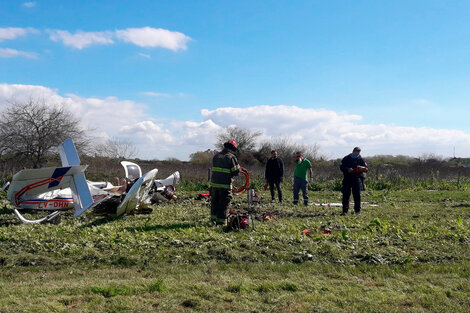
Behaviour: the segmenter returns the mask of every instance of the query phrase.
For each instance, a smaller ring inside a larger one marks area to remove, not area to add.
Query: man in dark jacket
[[[232,178],[239,174],[240,167],[235,154],[237,151],[237,145],[235,141],[231,140],[224,144],[224,149],[213,157],[213,163],[211,181],[211,220],[215,222],[216,224],[221,225],[225,224],[226,219],[232,198]]]
[[[368,171],[367,164],[360,155],[361,150],[359,147],[355,147],[352,153],[348,155],[343,158],[339,169],[343,172],[344,176],[342,184],[342,191],[343,195],[342,202],[343,211],[342,211],[341,215],[345,215],[349,209],[349,202],[350,196],[352,191],[354,202],[354,208],[355,214],[359,214],[361,210],[361,190],[363,186],[364,173]]]
[[[271,158],[267,161],[265,173],[265,177],[266,181],[269,185],[271,196],[272,201],[276,200],[274,194],[274,187],[275,185],[278,193],[279,202],[282,202],[283,197],[281,188],[280,184],[283,180],[284,167],[283,162],[280,158],[277,157],[277,153],[274,149],[271,152]]]

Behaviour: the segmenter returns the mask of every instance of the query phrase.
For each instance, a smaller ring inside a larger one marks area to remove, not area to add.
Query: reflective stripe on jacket
[[[227,149],[223,149],[222,151],[216,154],[213,158],[213,163],[211,181],[211,187],[228,189],[232,189],[232,177],[238,175],[240,168],[237,160],[235,156],[231,151]]]

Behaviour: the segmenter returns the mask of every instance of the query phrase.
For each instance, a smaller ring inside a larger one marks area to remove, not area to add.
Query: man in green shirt
[[[304,205],[308,205],[308,181],[312,179],[313,174],[311,162],[307,159],[305,159],[302,152],[298,151],[295,155],[296,169],[295,167],[294,177],[293,200],[294,205],[298,204],[299,200],[299,191],[302,190]]]

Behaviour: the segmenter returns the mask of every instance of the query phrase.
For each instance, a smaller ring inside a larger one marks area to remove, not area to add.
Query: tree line
[[[69,137],[73,139],[85,163],[90,164],[87,175],[95,178],[110,179],[119,175],[120,169],[119,161],[124,159],[133,160],[139,153],[131,142],[116,137],[101,142],[91,136],[89,129],[84,129],[80,119],[76,117],[62,105],[48,105],[44,100],[32,98],[22,103],[10,101],[0,114],[0,175],[3,180],[23,168],[38,168],[44,166],[55,166],[61,163],[55,150],[58,145]],[[216,151],[222,149],[223,143],[231,139],[237,142],[240,150],[239,162],[255,175],[262,176],[266,162],[270,155],[271,150],[276,150],[280,158],[284,159],[287,173],[295,167],[291,159],[296,151],[303,151],[304,155],[313,162],[316,181],[321,182],[340,180],[339,164],[340,160],[329,160],[321,153],[318,145],[304,145],[293,142],[289,137],[277,137],[263,140],[261,132],[229,126],[216,137],[215,150],[198,151],[191,154],[189,162],[182,162],[173,158],[163,161],[151,161],[135,160],[144,168],[158,167],[163,175],[170,174],[175,170],[181,170],[184,179],[191,180],[197,183],[203,183],[208,178],[207,169],[211,167],[212,158]],[[459,184],[467,181],[470,174],[470,159],[445,159],[432,155],[418,157],[382,155],[366,158],[370,168],[368,180],[372,182],[387,182],[404,183],[403,179],[436,181],[452,179]]]

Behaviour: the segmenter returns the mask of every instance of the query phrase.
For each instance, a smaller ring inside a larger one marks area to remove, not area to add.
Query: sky
[[[321,154],[328,158],[339,158],[351,152],[353,147],[361,146],[363,156],[388,155],[470,157],[470,1],[360,1],[301,1],[228,1],[139,1],[20,1],[0,1],[0,111],[10,103],[39,99],[51,105],[63,105],[82,119],[83,127],[91,129],[96,141],[116,138],[132,142],[143,159],[189,158],[191,153],[214,148],[217,135],[230,125],[261,132],[260,142],[288,138],[293,142],[306,145],[318,144]]]

